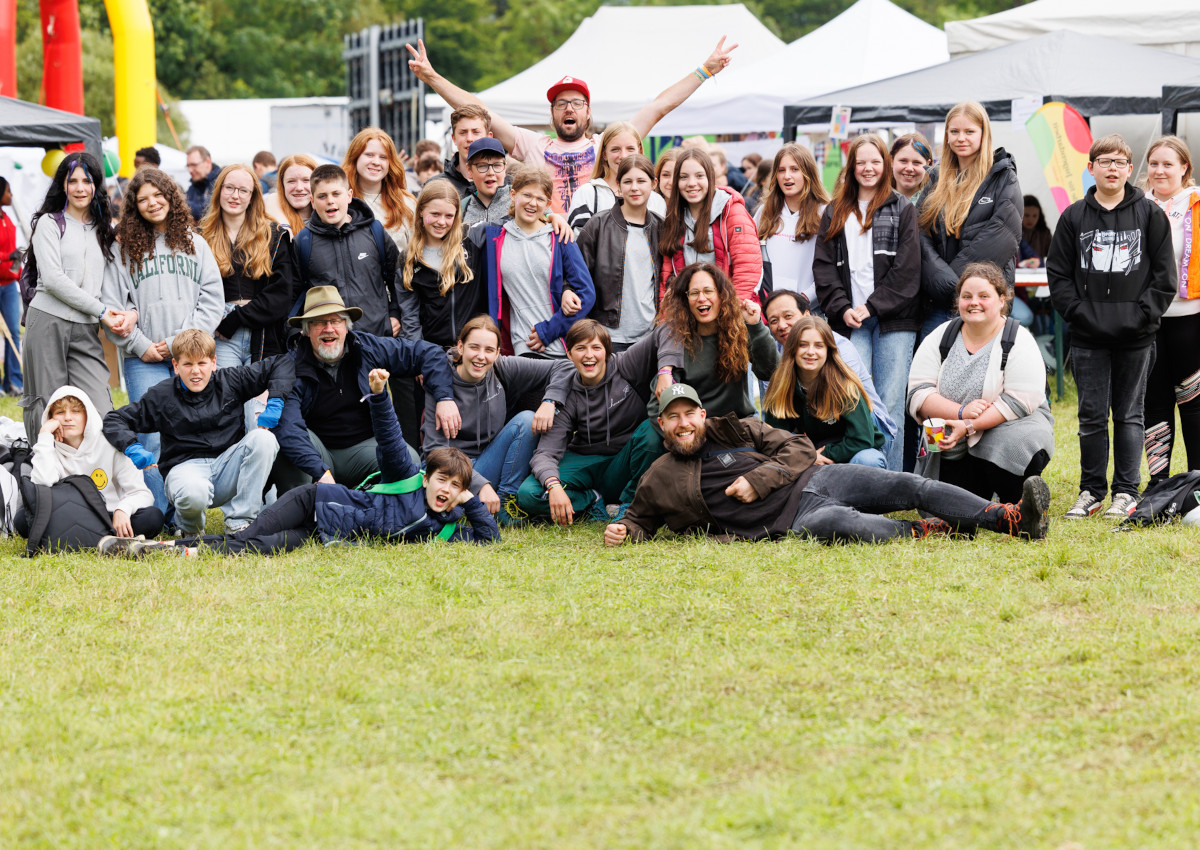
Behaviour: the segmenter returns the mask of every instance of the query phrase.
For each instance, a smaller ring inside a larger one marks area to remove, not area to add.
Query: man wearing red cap
[[[576,189],[590,178],[596,160],[599,136],[588,133],[591,123],[590,92],[586,83],[577,77],[565,76],[549,88],[547,96],[551,106],[551,120],[556,133],[554,137],[512,125],[492,112],[492,134],[514,158],[528,163],[544,162],[553,177],[555,191],[551,203],[554,211],[565,215],[570,198]],[[662,118],[685,101],[705,81],[727,66],[736,44],[726,48],[724,36],[702,65],[663,91],[630,120],[643,139]],[[410,69],[456,110],[467,104],[484,105],[476,96],[452,84],[436,72],[429,60],[423,42],[419,42],[417,49],[407,46],[412,58],[409,62]]]

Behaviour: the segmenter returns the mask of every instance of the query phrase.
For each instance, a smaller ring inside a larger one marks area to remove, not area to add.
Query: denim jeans
[[[825,541],[860,541],[876,543],[911,534],[913,522],[894,520],[879,515],[897,511],[919,509],[942,519],[964,531],[980,527],[995,531],[1004,513],[1001,505],[987,501],[958,487],[912,474],[848,464],[834,464],[819,467],[813,474],[802,494],[792,526],[793,531]]]
[[[856,453],[849,461],[850,464],[877,468],[886,470],[887,464],[885,452],[874,448],[869,448]]]
[[[1113,449],[1114,469],[1112,494],[1124,493],[1137,497],[1140,486],[1140,467],[1144,433],[1144,400],[1147,381],[1155,356],[1155,346],[1151,345],[1137,350],[1088,349],[1072,346],[1070,356],[1077,387],[1081,474],[1080,489],[1102,499],[1108,491],[1106,476],[1108,461],[1108,418],[1111,410],[1113,424]]]
[[[878,318],[872,317],[864,321],[861,328],[853,329],[850,337],[853,345],[870,369],[873,382],[885,407],[889,412],[903,411],[916,334],[914,331],[893,331],[885,333],[880,332]],[[903,464],[903,440],[893,440],[888,447],[887,468],[899,472]]]
[[[926,305],[926,311],[921,328],[917,336],[916,342],[917,346],[938,327],[952,318],[953,314],[949,308],[937,308]]]
[[[530,461],[539,437],[533,433],[532,426],[534,415],[531,411],[522,411],[514,416],[495,437],[490,444],[474,461],[474,470],[487,479],[500,497],[516,495],[522,483],[530,473]]]
[[[20,362],[21,302],[19,287],[15,281],[0,287],[0,314],[11,335],[15,348],[4,341],[4,364],[3,389],[7,392],[20,392],[23,387],[23,382]],[[0,258],[1,261],[7,262],[7,258]]]
[[[263,508],[263,492],[278,450],[276,438],[269,430],[256,428],[216,458],[195,458],[184,461],[172,468],[166,477],[166,489],[176,512],[176,523],[185,534],[203,533],[205,523],[205,513],[210,506],[219,505],[224,513],[227,530],[236,531],[251,523]]]
[[[136,357],[126,357],[123,364],[125,383],[130,403],[139,401],[151,387],[164,380],[175,377],[169,360],[149,364]],[[169,516],[170,507],[166,494],[162,475],[156,466],[143,470],[144,479],[154,498],[155,504],[165,516]],[[138,441],[157,459],[161,453],[160,435],[156,432],[138,434]]]
[[[250,348],[251,342],[252,330],[241,326],[229,340],[215,339],[216,349],[217,368],[226,368],[251,365],[252,357]],[[248,432],[257,426],[257,416],[265,409],[266,401],[257,397],[246,402],[244,406],[245,427]],[[227,304],[227,312],[231,306]]]

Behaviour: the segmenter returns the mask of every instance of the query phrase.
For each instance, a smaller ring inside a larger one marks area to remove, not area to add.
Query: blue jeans
[[[263,507],[263,492],[278,450],[276,438],[269,430],[256,428],[216,458],[196,458],[184,461],[171,469],[166,478],[167,491],[176,510],[176,523],[185,534],[203,533],[207,508],[219,504],[225,516],[227,532],[239,531],[255,519]]]
[[[170,360],[148,363],[137,357],[126,357],[123,362],[125,383],[130,403],[139,401],[152,386],[174,376]],[[169,505],[165,491],[162,475],[157,467],[143,469],[144,479],[154,498],[155,504],[165,516],[169,515]],[[160,455],[160,438],[158,432],[138,434],[138,441],[157,459]]]
[[[1144,400],[1148,376],[1155,357],[1155,348],[1152,344],[1139,350],[1086,349],[1072,346],[1070,355],[1077,386],[1081,476],[1080,487],[1102,500],[1108,491],[1106,476],[1108,461],[1108,418],[1111,411],[1114,429],[1113,443],[1114,472],[1112,494],[1124,493],[1137,497],[1140,485],[1140,467],[1144,434]]]
[[[250,348],[252,332],[247,328],[241,326],[229,340],[215,339],[217,368],[226,368],[250,365],[252,361]],[[245,427],[248,432],[257,427],[257,417],[265,408],[266,402],[256,398],[246,402],[244,406]],[[227,305],[227,309],[232,305]]]
[[[927,306],[926,312],[922,324],[915,343],[918,345],[940,325],[950,320],[953,314],[948,308],[939,308]]]
[[[486,478],[501,498],[517,494],[521,484],[530,473],[530,460],[539,439],[532,431],[534,414],[530,411],[522,411],[514,416],[495,437],[490,444],[474,461],[475,471]]]
[[[885,469],[887,465],[886,457],[884,451],[873,448],[869,448],[856,453],[849,461],[850,464]]]
[[[864,321],[861,328],[851,330],[851,341],[871,372],[872,379],[885,407],[889,411],[905,411],[905,398],[915,342],[916,331],[904,331],[880,332],[878,318],[872,317]],[[888,448],[887,469],[901,472],[903,463],[903,440],[893,440]]]
[[[18,285],[15,281],[0,287],[0,313],[11,335],[15,348],[4,342],[4,364],[3,389],[7,392],[18,392],[24,389],[20,363],[20,338],[21,300]],[[0,258],[0,261],[7,262],[7,258]]]

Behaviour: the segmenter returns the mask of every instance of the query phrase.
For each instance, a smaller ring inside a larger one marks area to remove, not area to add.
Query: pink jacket
[[[730,276],[739,299],[753,298],[758,301],[757,290],[761,282],[763,270],[761,249],[757,235],[757,228],[746,208],[744,200],[738,192],[719,186],[717,191],[727,192],[729,196],[718,214],[710,224],[715,264]],[[672,279],[682,271],[686,264],[684,251],[680,250],[670,256],[663,255],[660,280],[660,299],[665,296]]]

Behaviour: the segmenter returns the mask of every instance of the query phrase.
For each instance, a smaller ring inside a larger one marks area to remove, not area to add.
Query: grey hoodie
[[[544,225],[532,234],[526,234],[515,221],[508,221],[503,226],[507,236],[501,256],[499,273],[503,281],[503,289],[509,304],[509,325],[512,330],[512,343],[515,354],[532,353],[525,340],[529,331],[538,324],[553,318],[555,307],[548,296],[547,282],[550,278],[551,252],[554,233],[550,225]],[[562,340],[555,340],[542,351],[543,356],[563,358],[566,353]]]
[[[30,306],[61,319],[79,323],[97,324],[105,308],[100,298],[106,272],[106,261],[97,239],[95,225],[91,223],[84,224],[69,214],[63,214],[65,229],[60,239],[57,223],[48,215],[40,217],[33,233],[32,248],[37,261],[38,287]],[[114,243],[113,254],[118,251]]]
[[[647,403],[651,396],[656,370],[667,367],[682,368],[683,348],[677,345],[658,349],[655,335],[651,334],[621,353],[614,353],[608,359],[604,378],[597,385],[585,386],[577,373],[572,374],[568,393],[551,429],[541,440],[531,460],[531,471],[543,486],[548,479],[558,475],[559,464],[566,450],[583,455],[616,455],[630,439],[633,433],[647,418]]]
[[[486,222],[494,224],[502,224],[512,219],[509,212],[511,197],[511,184],[506,182],[498,188],[489,205],[485,207],[478,197],[477,192],[473,192],[465,197],[462,203],[462,217],[464,229],[480,222]]]
[[[711,263],[715,261],[715,251],[699,254],[690,246],[695,236],[695,220],[691,214],[690,210],[685,207],[685,213],[684,218],[687,231],[684,241],[684,255],[686,264],[701,262]],[[710,225],[717,220],[731,196],[727,191],[715,191],[709,216]]]
[[[453,357],[448,354],[451,364],[454,398],[463,420],[457,437],[450,438],[436,428],[436,400],[432,394],[426,394],[426,413],[423,428],[424,433],[423,452],[426,457],[432,449],[446,447],[458,448],[473,460],[478,458],[507,423],[508,393],[514,398],[522,396],[533,387],[540,387],[542,399],[561,405],[565,400],[568,388],[576,372],[571,362],[509,356],[499,356],[482,381],[473,383],[462,378],[455,367]],[[488,480],[475,471],[470,488],[475,494]]]
[[[153,254],[145,260],[139,272],[132,274],[120,251],[106,272],[102,296],[104,303],[120,309],[138,310],[138,324],[129,336],[123,338],[106,331],[110,339],[129,356],[139,357],[155,343],[165,339],[169,348],[174,337],[181,330],[193,328],[212,334],[224,315],[224,287],[220,270],[209,246],[199,235],[192,232],[193,254],[179,253],[167,248],[165,234],[157,234]]]

